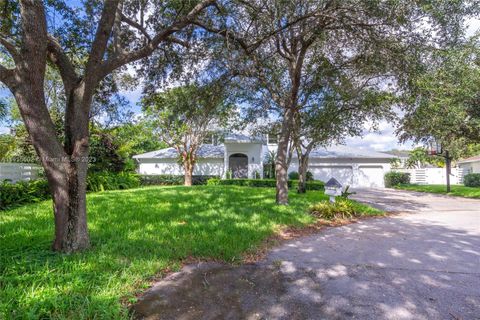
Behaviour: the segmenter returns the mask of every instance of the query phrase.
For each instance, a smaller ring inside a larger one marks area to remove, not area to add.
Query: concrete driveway
[[[155,319],[411,319],[480,319],[480,201],[410,192],[371,189],[357,191],[356,199],[373,204],[389,211],[403,212],[387,218],[367,219],[358,223],[336,228],[331,228],[312,236],[296,239],[274,249],[263,263],[252,266],[232,267],[210,264],[187,268],[158,284],[143,296],[134,308],[140,318]]]

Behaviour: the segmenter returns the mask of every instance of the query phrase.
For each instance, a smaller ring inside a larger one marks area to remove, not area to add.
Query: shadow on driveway
[[[155,319],[343,319],[347,318],[364,319],[480,319],[480,213],[475,205],[462,207],[456,211],[447,211],[458,206],[455,200],[447,199],[449,205],[443,206],[423,201],[403,204],[403,208],[409,208],[418,214],[407,214],[381,219],[368,219],[358,223],[336,228],[330,228],[318,234],[290,241],[274,249],[263,263],[236,267],[206,263],[190,266],[158,283],[141,297],[133,309],[138,318]],[[431,212],[432,208],[446,211]]]

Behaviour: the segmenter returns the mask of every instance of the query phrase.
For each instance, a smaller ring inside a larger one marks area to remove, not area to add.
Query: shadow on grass
[[[88,195],[89,224],[92,248],[86,252],[70,255],[55,254],[49,250],[53,235],[53,221],[51,201],[26,206],[8,211],[0,212],[0,235],[2,244],[0,258],[0,318],[39,316],[50,318],[67,318],[72,314],[77,314],[81,318],[98,318],[100,314],[107,318],[119,318],[120,298],[131,294],[148,283],[148,279],[165,268],[178,268],[182,259],[189,257],[210,258],[232,262],[238,260],[243,252],[257,245],[281,225],[293,225],[297,226],[311,222],[312,218],[304,212],[308,204],[325,198],[320,192],[311,192],[304,195],[291,194],[290,206],[275,206],[275,189],[226,186],[199,186],[195,187],[155,187]]]

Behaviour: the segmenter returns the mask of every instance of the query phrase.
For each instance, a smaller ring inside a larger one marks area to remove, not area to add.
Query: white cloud
[[[466,33],[467,37],[469,37],[473,36],[476,32],[480,31],[480,19],[476,18],[471,18],[473,19],[468,19],[466,22]]]
[[[395,129],[391,122],[383,121],[378,124],[378,131],[374,132],[365,129],[364,135],[361,137],[354,137],[346,139],[346,145],[363,149],[369,149],[379,151],[385,151],[393,149],[409,149],[413,147],[413,143],[409,142],[402,145],[395,134]]]

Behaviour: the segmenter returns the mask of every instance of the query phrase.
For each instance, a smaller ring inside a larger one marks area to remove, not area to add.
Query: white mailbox
[[[325,184],[324,189],[325,187],[325,194],[330,196],[330,202],[335,202],[335,198],[336,196],[340,196],[342,194],[343,188],[341,184],[334,178],[333,177]]]

